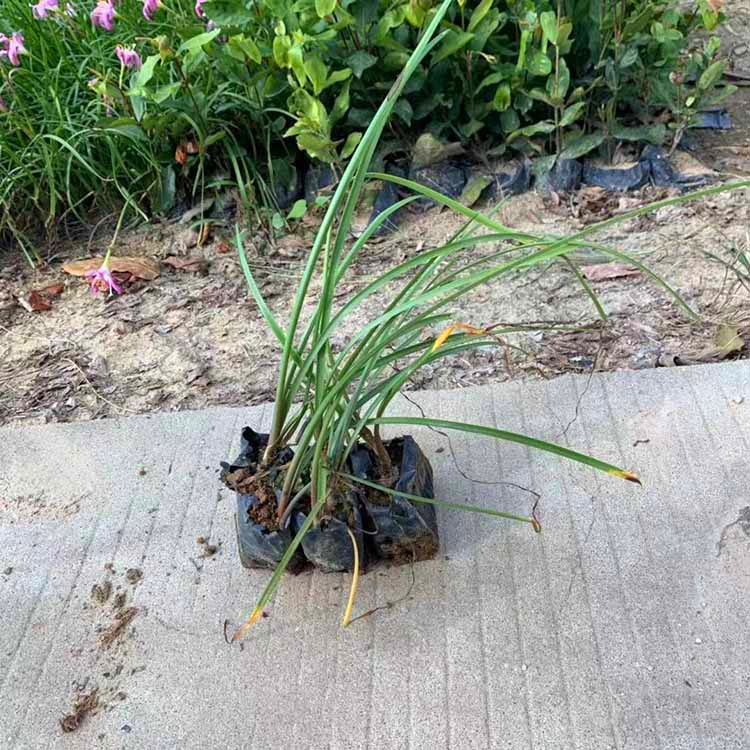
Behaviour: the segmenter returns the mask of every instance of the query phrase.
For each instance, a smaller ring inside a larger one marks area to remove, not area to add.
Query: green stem
[[[114,246],[117,240],[128,204],[126,202],[120,212],[118,220],[113,237],[108,246],[103,263],[106,267],[108,263]]]

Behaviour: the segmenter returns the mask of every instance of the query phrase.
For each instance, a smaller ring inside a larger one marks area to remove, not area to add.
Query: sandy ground
[[[187,224],[154,224],[124,234],[117,243],[115,254],[144,256],[160,263],[160,276],[152,281],[131,280],[121,298],[92,297],[83,281],[62,272],[63,261],[103,253],[111,235],[105,222],[96,232],[83,234],[49,250],[47,266],[33,271],[17,257],[0,256],[0,422],[70,421],[146,412],[253,403],[272,399],[279,351],[247,293],[229,228],[218,228],[200,248]],[[745,348],[729,356],[747,356],[750,320],[750,226],[748,192],[743,190],[660,210],[598,234],[596,240],[633,254],[676,288],[700,318],[692,321],[656,283],[641,274],[591,282],[610,318],[603,323],[569,267],[561,262],[491,283],[452,308],[456,320],[475,324],[528,323],[537,328],[501,341],[497,347],[423,370],[410,388],[450,388],[520,377],[552,377],[562,372],[620,369],[719,359],[717,340],[735,331]],[[497,215],[508,226],[536,233],[561,235],[669,194],[653,187],[623,197],[588,188],[559,200],[534,192],[511,198]],[[339,301],[389,266],[448,238],[461,223],[455,216],[434,210],[409,217],[397,232],[369,245],[338,292]],[[315,228],[311,216],[298,225],[296,234],[270,243],[258,238],[248,248],[250,261],[272,310],[283,322]],[[734,127],[726,132],[692,131],[688,136],[695,154],[724,180],[750,175],[750,125],[747,121],[750,88],[743,86],[728,104]],[[750,79],[750,12],[744,3],[729,4],[729,21],[721,36],[735,72]],[[28,311],[29,294],[63,282],[64,290],[50,299],[50,310]],[[356,331],[374,312],[370,307],[351,317],[342,335]],[[201,261],[182,271],[162,262],[169,257]],[[606,258],[586,252],[576,255],[578,265],[600,264]]]
[[[117,251],[163,261],[168,256],[205,259],[205,274],[171,268],[163,263],[157,280],[132,282],[121,297],[93,297],[82,280],[62,273],[60,257],[43,270],[32,271],[18,263],[3,267],[0,320],[0,419],[4,421],[67,421],[150,411],[252,403],[272,399],[279,350],[247,293],[235,250],[220,238],[199,248],[185,248],[185,228],[149,226],[126,236]],[[492,349],[445,362],[440,368],[423,370],[411,388],[448,388],[518,377],[550,377],[562,372],[644,367],[699,358],[713,361],[714,339],[729,325],[745,339],[750,319],[750,279],[737,262],[740,252],[750,259],[747,191],[740,191],[658,211],[622,224],[599,240],[633,254],[671,283],[701,317],[692,321],[656,283],[641,275],[591,282],[610,317],[603,323],[567,265],[558,263],[492,283],[452,308],[456,320],[474,324],[529,323],[535,330],[513,336]],[[558,205],[534,192],[512,199],[499,213],[504,223],[519,229],[557,235],[665,193],[651,188],[636,196],[608,196],[587,188]],[[341,300],[385,268],[449,236],[461,224],[454,216],[434,211],[410,218],[399,232],[370,246],[338,293]],[[284,321],[309,243],[308,237],[286,237],[274,248],[248,249],[263,292],[276,315]],[[27,312],[17,299],[62,281],[66,286],[45,311]],[[374,312],[370,307],[352,316],[342,336],[357,330]],[[586,266],[606,260],[593,252],[576,258]]]

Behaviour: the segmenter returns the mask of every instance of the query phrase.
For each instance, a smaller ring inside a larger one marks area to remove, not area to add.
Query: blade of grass
[[[537,263],[543,260],[551,260],[570,253],[572,249],[580,246],[591,247],[610,257],[627,262],[639,268],[665,289],[692,318],[697,319],[697,315],[681,296],[664,279],[631,256],[606,246],[584,239],[593,232],[593,228],[599,226],[603,227],[649,212],[650,207],[644,207],[630,212],[618,215],[599,224],[592,225],[569,237],[538,237],[517,233],[514,239],[523,239],[530,248],[544,246],[544,253],[550,254],[545,257],[533,255],[530,262]],[[416,182],[395,176],[382,173],[372,173],[375,179],[385,179],[410,189],[441,204],[446,206],[485,227],[497,231],[508,231],[507,228],[473,209],[468,208],[456,201]],[[743,182],[723,187],[722,192],[747,185]],[[689,196],[681,196],[668,201],[686,200]],[[515,266],[521,270],[526,265],[520,262]],[[700,194],[689,194],[699,197],[703,195],[702,190]]]
[[[263,611],[277,588],[288,565],[306,533],[312,525],[325,504],[325,500],[319,500],[311,509],[307,517],[295,536],[279,562],[252,612],[245,622],[236,630],[230,641],[235,642],[245,637],[251,628],[262,616]]]
[[[267,450],[265,455],[266,461],[275,450],[296,389],[290,390],[287,380],[291,364],[292,355],[291,350],[305,300],[319,256],[327,241],[340,207],[345,200],[353,179],[358,185],[357,175],[366,158],[371,154],[391,112],[406,83],[429,50],[431,41],[440,22],[451,4],[452,0],[444,0],[435,12],[420,41],[376,113],[348,164],[330,203],[314,242],[290,312],[290,319],[284,348],[281,359],[275,404],[276,408]],[[321,341],[316,357],[327,343]],[[328,281],[324,279],[323,288],[327,287]]]
[[[601,320],[608,321],[608,316],[599,298],[577,265],[571,261],[567,255],[563,255],[561,258],[574,274],[584,290],[591,300]]]
[[[235,243],[238,250],[241,268],[245,276],[246,282],[256,304],[262,316],[282,346],[285,346],[286,340],[286,336],[283,330],[274,317],[260,291],[256,283],[249,267],[239,226],[235,224]]]
[[[359,576],[359,553],[357,541],[351,529],[347,525],[346,529],[352,543],[354,560],[354,566],[351,586],[346,608],[342,622],[342,627],[347,627],[350,623],[355,599],[357,591]]]
[[[393,489],[369,480],[339,471],[338,476],[352,482],[360,484],[392,496],[402,497],[416,503],[427,504],[447,509],[465,511],[487,515],[531,524],[535,529],[537,523],[533,517],[514,514],[477,506],[428,498]]]
[[[392,425],[404,425],[419,426],[460,431],[490,437],[497,439],[516,443],[561,456],[614,476],[639,484],[642,484],[635,474],[608,463],[559,445],[520,434],[487,426],[441,419],[401,416],[394,417],[379,417],[368,420],[368,424]]]

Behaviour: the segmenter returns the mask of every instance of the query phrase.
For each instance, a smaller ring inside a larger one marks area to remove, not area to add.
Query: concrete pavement
[[[460,473],[444,438],[429,431],[413,431],[435,466],[437,497],[527,513],[530,496],[506,481],[539,491],[543,533],[475,514],[439,512],[442,546],[438,560],[400,568],[379,567],[361,579],[355,613],[384,607],[343,631],[338,628],[349,586],[348,576],[307,573],[285,580],[273,605],[242,647],[225,644],[222,623],[244,619],[268,576],[240,568],[235,550],[232,497],[218,486],[217,466],[236,446],[241,425],[268,423],[269,408],[219,409],[84,423],[0,429],[0,749],[154,749],[281,750],[560,748],[701,748],[750,748],[750,362],[699,367],[562,378],[546,383],[511,383],[415,397],[435,417],[475,420],[561,442],[638,471],[644,489],[546,455],[457,434],[452,440]],[[94,690],[98,706],[73,733],[63,733],[60,723],[77,698]],[[415,413],[404,401],[393,412]]]

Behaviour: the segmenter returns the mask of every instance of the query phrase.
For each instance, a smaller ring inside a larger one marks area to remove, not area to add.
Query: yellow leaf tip
[[[357,540],[351,529],[347,525],[346,529],[353,547],[353,569],[352,582],[345,613],[342,620],[342,628],[348,627],[351,621],[353,607],[357,591],[359,575],[359,553]]]
[[[608,473],[614,476],[621,478],[627,481],[632,482],[641,486],[643,486],[638,476],[631,472],[623,470],[613,470]]]
[[[439,349],[451,335],[455,329],[455,325],[450,325],[440,333],[438,337],[436,338],[431,350],[432,354]]]
[[[458,322],[449,326],[441,332],[436,339],[431,350],[432,354],[439,349],[456,330],[459,330],[474,336],[485,335],[489,329],[474,326],[470,324]]]
[[[246,622],[239,627],[232,636],[231,641],[233,643],[243,639],[247,634],[252,626],[260,619],[263,614],[263,610],[256,608]]]

